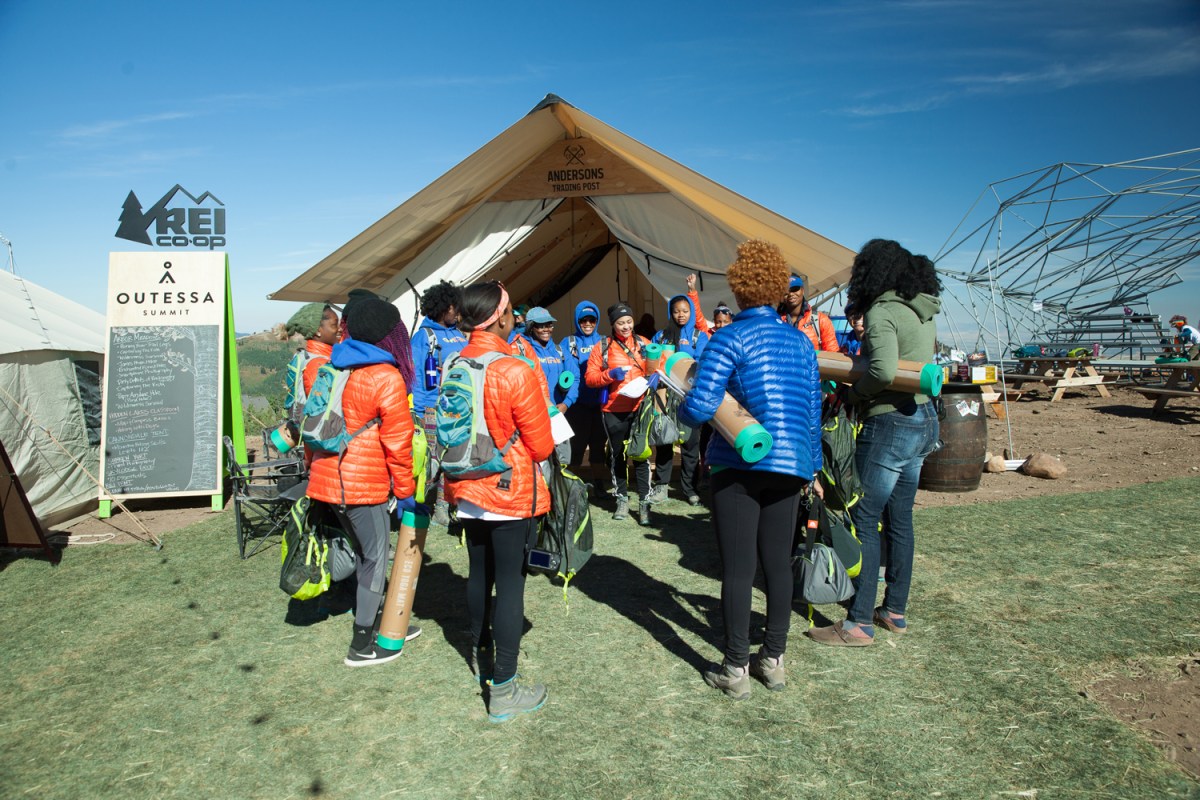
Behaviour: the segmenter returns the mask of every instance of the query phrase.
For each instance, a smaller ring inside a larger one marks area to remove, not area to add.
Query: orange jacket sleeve
[[[687,292],[687,295],[690,300],[695,311],[696,319],[695,321],[697,329],[709,334],[713,333],[714,330],[711,323],[706,319],[701,308],[699,294],[695,290]]]
[[[605,337],[597,346],[593,347],[588,362],[585,375],[585,382],[589,387],[598,389],[608,386],[613,380],[602,370],[603,356],[602,348],[606,345],[611,346],[611,339]]]
[[[817,326],[820,340],[819,350],[833,352],[839,352],[840,348],[833,323],[829,316],[823,312],[818,312]]]
[[[532,459],[539,462],[547,459],[554,450],[553,438],[548,410],[545,399],[537,393],[536,388],[538,384],[532,374],[517,373],[519,383],[524,384],[516,387],[512,399],[512,411],[514,423]]]
[[[379,436],[392,483],[392,493],[399,498],[411,497],[415,491],[413,468],[412,442],[414,430],[413,418],[408,403],[408,391],[403,379],[397,371],[387,376],[379,396],[380,432]]]

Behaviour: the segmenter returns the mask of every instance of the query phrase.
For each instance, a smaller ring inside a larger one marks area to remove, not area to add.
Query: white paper
[[[573,437],[574,432],[564,413],[558,413],[550,417],[553,441],[557,445]]]
[[[645,393],[649,383],[645,377],[637,377],[632,379],[621,388],[618,393],[619,395],[636,399],[642,397]]]

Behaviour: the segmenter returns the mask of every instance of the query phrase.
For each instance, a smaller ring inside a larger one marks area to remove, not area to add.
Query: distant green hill
[[[247,433],[253,435],[260,433],[262,428],[278,421],[282,416],[287,366],[298,345],[288,341],[280,341],[261,338],[247,338],[237,342],[238,362]]]

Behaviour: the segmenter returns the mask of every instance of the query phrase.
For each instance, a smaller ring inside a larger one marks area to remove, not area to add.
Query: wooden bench
[[[1182,397],[1200,398],[1200,379],[1196,379],[1200,373],[1200,360],[1160,365],[1170,369],[1170,374],[1165,384],[1134,387],[1135,391],[1155,400],[1152,413],[1157,413],[1163,410],[1171,399]]]

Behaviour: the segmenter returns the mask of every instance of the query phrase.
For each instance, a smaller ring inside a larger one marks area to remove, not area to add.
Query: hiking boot
[[[643,502],[645,504],[653,504],[663,502],[668,499],[668,485],[662,484],[653,487],[647,495]]]
[[[786,686],[785,674],[782,655],[776,658],[770,658],[761,652],[751,658],[750,667],[750,674],[758,679],[771,691],[780,691]]]
[[[704,673],[704,680],[709,686],[719,689],[734,700],[744,700],[750,698],[750,681],[747,667],[735,667],[728,664],[714,665]]]
[[[450,521],[449,512],[449,506],[447,502],[443,500],[436,501],[433,515],[431,521],[435,524],[448,527]]]
[[[616,508],[613,515],[613,520],[623,520],[628,518],[629,514],[629,502],[627,496],[617,496]]]
[[[543,706],[548,696],[545,686],[541,684],[520,685],[514,677],[501,684],[493,684],[491,680],[487,680],[487,704],[490,722],[507,722],[519,714],[535,712]]]
[[[639,521],[640,525],[649,527],[651,523],[650,514],[650,505],[649,501],[643,501],[639,507]]]

